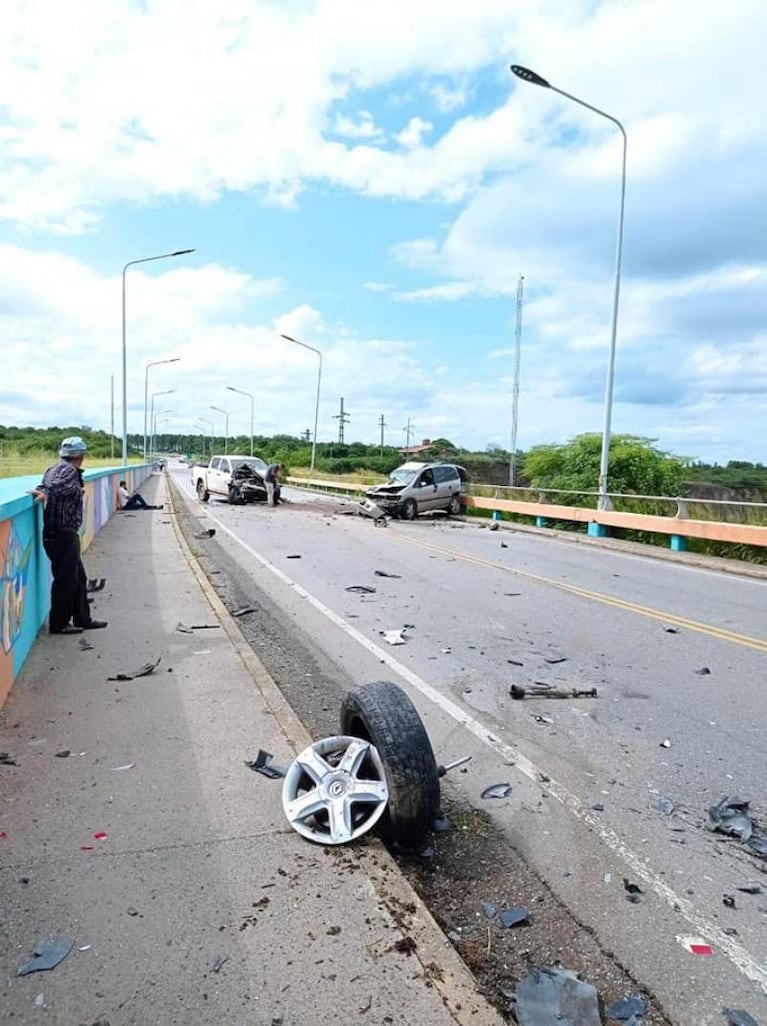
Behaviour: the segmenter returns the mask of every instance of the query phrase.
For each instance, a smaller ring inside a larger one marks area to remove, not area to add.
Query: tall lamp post
[[[180,358],[171,358],[169,359],[151,361],[146,364],[145,373],[144,415],[144,448],[143,452],[145,462],[148,454],[147,446],[148,438],[147,430],[148,428],[147,418],[148,410],[148,391],[149,371],[150,367],[168,363],[179,362]],[[151,425],[151,417],[150,419],[150,427]]]
[[[250,399],[251,414],[250,419],[250,452],[251,458],[254,454],[254,394],[244,390],[231,386],[226,386],[227,389],[236,393],[244,395]]]
[[[322,369],[322,353],[317,349],[286,334],[281,334],[282,338],[298,345],[315,353],[319,359],[319,365],[317,383],[315,410],[314,432],[312,442],[310,473],[310,478],[314,471],[315,462],[318,423],[318,416],[320,396]]]
[[[200,423],[207,426],[210,432],[210,456],[213,457],[214,436],[213,438],[214,426],[215,426],[213,421],[201,417],[197,419]]]
[[[225,437],[224,442],[225,456],[228,452],[229,418],[229,412],[216,406],[211,405],[209,408],[214,411],[223,414],[225,417]]]
[[[156,397],[168,394],[172,394],[175,390],[171,389],[169,390],[164,390],[156,392],[151,395],[150,410],[149,425],[151,430],[154,423],[154,401]],[[152,442],[150,438],[150,449]]]
[[[166,409],[155,412],[152,419],[151,428],[150,451],[156,455],[154,451],[157,440],[157,425],[163,421],[166,421],[172,418],[161,415],[173,412],[171,409]]]
[[[608,494],[608,476],[614,377],[614,371],[619,303],[623,238],[626,174],[627,138],[624,126],[616,117],[550,84],[547,80],[528,68],[513,64],[510,70],[521,80],[551,90],[585,108],[605,118],[618,127],[622,136],[622,164],[620,202],[616,248],[611,336],[606,378],[604,405],[604,417],[598,491],[599,495],[598,509],[607,509],[610,505]]]
[[[195,252],[195,249],[186,249],[129,261],[124,266],[122,272],[122,403],[123,407],[122,428],[122,462],[123,466],[127,465],[127,358],[126,335],[126,273],[128,268],[135,265],[158,260],[177,257]]]

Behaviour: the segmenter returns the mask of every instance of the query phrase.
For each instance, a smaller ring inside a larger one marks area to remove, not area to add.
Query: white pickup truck
[[[191,475],[192,483],[201,502],[207,502],[211,496],[225,498],[232,504],[243,504],[249,502],[266,501],[267,495],[264,479],[268,466],[262,458],[240,455],[213,455],[208,464],[195,464],[192,468]],[[279,485],[275,490],[275,499],[279,498]]]

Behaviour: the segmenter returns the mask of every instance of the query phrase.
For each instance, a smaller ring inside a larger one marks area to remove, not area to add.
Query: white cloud
[[[396,136],[398,142],[408,148],[413,148],[421,145],[423,136],[433,130],[433,124],[417,116],[410,119],[406,127],[400,132]]]
[[[375,123],[372,114],[368,111],[360,111],[358,120],[338,114],[334,123],[334,133],[349,138],[359,138],[378,139],[382,138],[384,133]]]

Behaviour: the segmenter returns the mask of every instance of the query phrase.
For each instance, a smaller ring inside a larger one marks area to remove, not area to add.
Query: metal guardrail
[[[547,526],[550,520],[586,524],[589,536],[606,537],[610,528],[620,528],[670,536],[670,548],[679,551],[686,549],[686,539],[695,538],[728,543],[767,547],[767,503],[760,503],[700,498],[608,493],[610,508],[601,510],[589,506],[565,505],[550,501],[550,497],[565,496],[598,497],[598,492],[485,485],[472,485],[464,500],[467,508],[488,511],[498,518],[507,513],[532,517],[538,526]],[[697,506],[705,513],[705,507],[726,507],[759,512],[765,524],[752,524],[690,516],[690,506]],[[348,482],[288,477],[287,482],[294,486],[346,495],[363,493],[371,486]],[[614,507],[624,501],[671,504],[675,514],[641,513],[618,510]],[[534,499],[517,497],[535,495]]]

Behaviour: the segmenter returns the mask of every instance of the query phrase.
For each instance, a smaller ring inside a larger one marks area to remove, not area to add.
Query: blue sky
[[[444,436],[471,448],[509,444],[516,292],[520,272],[525,278],[518,442],[522,448],[601,429],[619,192],[620,144],[615,126],[551,92],[516,81],[508,63],[529,64],[562,89],[622,119],[629,138],[624,259],[612,429],[657,438],[664,448],[700,460],[764,459],[762,438],[767,408],[767,155],[762,41],[767,35],[767,8],[756,0],[695,4],[695,14],[655,0],[573,0],[567,6],[536,0],[514,9],[500,0],[373,4],[360,0],[285,3],[232,0],[186,6],[171,0],[74,0],[68,4],[9,2],[0,47],[0,300],[0,423],[83,423],[109,428],[111,375],[115,377],[118,434],[121,421],[121,268],[126,261],[193,246],[195,254],[128,270],[128,429],[143,430],[145,365],[178,356],[179,361],[150,371],[150,392],[174,391],[157,399],[166,430],[191,431],[202,417],[224,426],[211,404],[230,410],[230,431],[246,432],[250,405],[225,385],[256,392],[256,431],[298,433],[313,423],[317,360],[279,337],[282,331],[322,350],[324,361],[319,440],[333,439],[340,396],[351,416],[346,439],[376,441],[380,413],[387,419],[387,441],[401,445],[408,417],[418,438]]]

